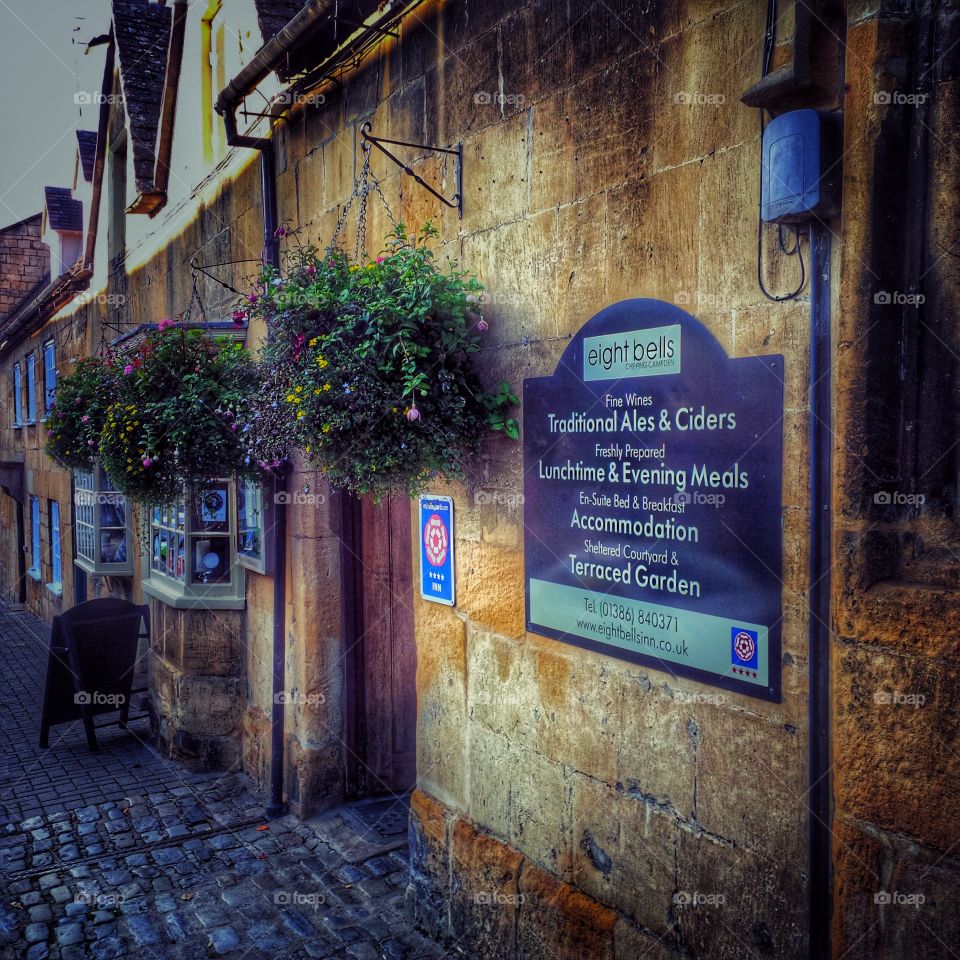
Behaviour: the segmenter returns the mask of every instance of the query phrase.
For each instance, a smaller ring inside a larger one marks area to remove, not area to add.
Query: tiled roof
[[[119,60],[120,77],[130,137],[132,141],[134,177],[138,191],[148,192],[153,189],[156,150],[171,20],[171,8],[143,0],[112,0],[114,30]]]
[[[55,231],[82,232],[83,226],[82,202],[73,198],[71,190],[67,188],[44,186],[45,206],[49,227]]]
[[[305,0],[255,0],[258,22],[264,44],[269,41],[294,17],[305,4]]]
[[[77,130],[76,133],[80,160],[84,180],[88,182],[92,181],[96,150],[97,138],[97,131]]]

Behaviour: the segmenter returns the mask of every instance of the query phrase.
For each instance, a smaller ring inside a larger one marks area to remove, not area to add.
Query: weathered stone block
[[[449,932],[449,865],[450,845],[446,807],[421,790],[415,790],[411,798],[411,809],[409,827],[410,857],[410,880],[406,900],[408,910],[420,927],[436,938],[444,938]]]
[[[520,877],[520,906],[516,948],[516,960],[539,960],[544,957],[559,960],[580,960],[586,956],[594,960],[613,960],[613,934],[617,914],[533,865],[525,862]]]
[[[450,899],[451,937],[471,945],[472,955],[499,960],[516,960],[519,890],[518,884],[522,858],[521,854],[495,839],[481,833],[467,820],[459,820],[453,825],[451,851],[451,878]]]

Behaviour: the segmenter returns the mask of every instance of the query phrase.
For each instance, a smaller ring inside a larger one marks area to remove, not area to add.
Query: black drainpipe
[[[809,957],[813,960],[829,959],[832,897],[832,874],[831,837],[832,795],[830,771],[830,619],[832,506],[831,502],[832,460],[830,268],[831,234],[828,226],[816,223],[810,226],[810,247],[812,254],[811,287],[810,392],[810,485],[809,638],[808,761],[809,765],[808,826],[808,875],[807,882]]]

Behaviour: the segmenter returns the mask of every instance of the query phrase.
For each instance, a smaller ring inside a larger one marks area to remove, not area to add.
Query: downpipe
[[[832,907],[832,855],[831,845],[832,783],[830,773],[830,614],[832,509],[831,497],[832,471],[830,261],[831,235],[828,225],[812,223],[809,238],[812,260],[810,296],[811,324],[809,368],[810,435],[809,619],[808,786],[808,873],[807,882],[808,954],[811,960],[829,960],[831,945],[830,931]]]

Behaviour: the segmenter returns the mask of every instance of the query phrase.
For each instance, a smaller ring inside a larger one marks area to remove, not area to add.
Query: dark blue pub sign
[[[701,323],[675,305],[640,298],[611,305],[592,318],[569,343],[552,376],[525,380],[523,401],[526,597],[527,630],[762,699],[780,700],[782,508],[783,356],[730,357]]]

